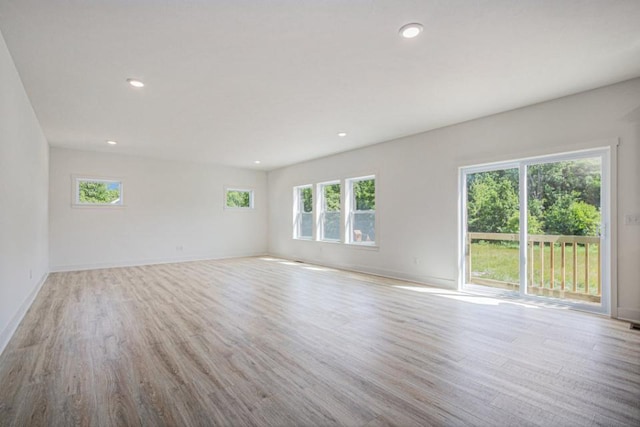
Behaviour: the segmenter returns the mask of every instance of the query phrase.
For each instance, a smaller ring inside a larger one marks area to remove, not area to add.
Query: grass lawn
[[[515,284],[519,283],[519,249],[517,243],[509,242],[491,242],[482,241],[471,244],[472,283],[474,278],[490,279]],[[589,294],[597,295],[598,265],[596,245],[590,245],[589,254]],[[578,245],[577,264],[577,291],[584,293],[585,259],[585,249],[584,245]],[[565,289],[571,290],[573,286],[573,249],[572,245],[567,245],[565,252],[566,260]],[[561,247],[557,243],[554,248],[555,284],[554,289],[560,289],[562,276],[561,267]],[[550,247],[547,243],[544,248],[544,287],[549,288],[550,274]],[[537,244],[534,248],[534,270],[533,283],[537,285],[540,283],[540,249]]]

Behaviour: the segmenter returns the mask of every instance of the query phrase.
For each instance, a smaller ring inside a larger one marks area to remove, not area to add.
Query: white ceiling
[[[49,143],[54,146],[200,161],[267,170],[492,114],[640,76],[640,0],[287,0],[0,0],[0,27]],[[410,22],[421,22],[425,29],[419,38],[408,41],[397,36],[399,27]],[[147,87],[135,91],[125,83],[128,76],[142,79]],[[117,146],[106,145],[107,138],[119,141]],[[339,131],[349,132],[346,138],[337,137]]]

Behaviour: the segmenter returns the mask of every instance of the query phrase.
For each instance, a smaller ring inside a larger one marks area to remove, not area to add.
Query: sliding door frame
[[[504,161],[473,166],[459,167],[459,263],[458,288],[463,291],[466,285],[467,211],[467,175],[475,173],[518,168],[519,172],[519,204],[520,208],[519,247],[519,294],[523,298],[560,304],[576,309],[610,315],[612,314],[612,249],[612,194],[614,190],[612,179],[612,155],[610,146],[590,149],[531,157],[517,160]],[[588,158],[600,158],[601,162],[600,210],[601,216],[600,236],[601,254],[601,299],[599,307],[578,302],[527,294],[528,278],[527,251],[528,223],[527,172],[529,166],[564,161],[579,160]]]

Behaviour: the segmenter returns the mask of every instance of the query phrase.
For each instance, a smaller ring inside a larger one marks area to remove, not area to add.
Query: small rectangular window
[[[247,189],[239,189],[227,188],[225,194],[226,206],[227,208],[250,209],[254,209],[254,199],[253,190]]]
[[[299,239],[313,239],[313,202],[312,185],[307,185],[294,188],[294,213],[295,217],[294,232],[294,238]]]
[[[113,179],[84,178],[76,177],[74,181],[75,182],[74,191],[74,204],[81,206],[123,206],[123,186],[121,181]]]
[[[376,205],[375,176],[370,176],[351,179],[347,180],[347,185],[349,197],[349,201],[347,209],[349,213],[347,226],[349,243],[362,244],[375,244],[376,234],[376,216],[375,209]]]
[[[320,240],[333,241],[340,241],[340,228],[341,206],[341,186],[339,182],[324,183],[319,185],[320,203]]]

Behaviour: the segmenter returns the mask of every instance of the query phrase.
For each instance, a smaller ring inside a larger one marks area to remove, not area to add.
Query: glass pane
[[[367,180],[357,181],[353,183],[353,187],[355,202],[355,210],[361,211],[366,210],[375,210],[375,181],[376,180],[372,179]]]
[[[375,242],[375,212],[366,212],[362,213],[353,213],[353,234],[352,238],[354,242]]]
[[[467,175],[467,212],[466,283],[513,290],[519,289],[519,231],[519,172],[517,168],[476,173]]]
[[[121,204],[121,183],[116,181],[102,181],[80,180],[78,183],[78,202],[84,204],[107,204],[114,205]]]
[[[329,240],[340,240],[340,212],[327,212],[324,214],[323,227],[323,235],[324,239]]]
[[[231,207],[250,208],[251,206],[251,202],[250,191],[234,190],[227,190],[227,207]]]
[[[300,232],[299,237],[312,238],[313,215],[312,213],[301,213]]]
[[[324,198],[324,205],[325,211],[332,212],[340,212],[340,184],[336,183],[337,184],[332,184],[323,186]]]
[[[593,158],[540,164],[529,166],[527,171],[529,232],[528,251],[528,293],[589,303],[600,303],[601,292],[600,273],[600,245],[599,230],[601,222],[601,206],[600,202],[601,182],[601,158]]]
[[[305,213],[311,213],[313,209],[312,190],[310,187],[300,189],[301,211]]]

